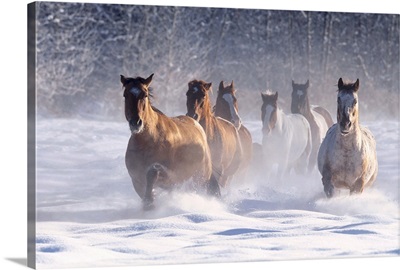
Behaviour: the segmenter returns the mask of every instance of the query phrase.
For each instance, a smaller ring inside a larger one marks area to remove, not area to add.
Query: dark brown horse
[[[209,93],[211,90],[211,84],[200,80],[194,80],[188,83],[187,100],[187,115],[197,120],[204,129],[206,133],[211,155],[213,174],[222,187],[226,187],[228,182],[237,171],[241,163],[242,155],[242,149],[239,136],[237,130],[233,124],[221,118],[214,116],[210,102]]]
[[[309,86],[309,80],[304,84],[297,84],[292,79],[292,95],[291,112],[303,115],[308,121],[310,125],[312,136],[312,151],[310,157],[309,166],[308,168],[310,172],[316,167],[318,151],[321,144],[329,128],[333,125],[333,121],[331,116],[329,112],[324,108],[320,106],[311,106],[309,100],[308,92]]]
[[[191,118],[186,116],[181,116],[170,118],[151,105],[149,86],[153,78],[153,74],[146,79],[140,77],[134,78],[128,78],[121,75],[120,79],[124,89],[125,107],[125,115],[131,131],[131,136],[126,150],[125,162],[135,190],[143,201],[145,209],[153,208],[154,190],[157,187],[168,189],[175,187],[192,178],[196,188],[208,188],[210,193],[219,193],[218,185],[215,179],[211,177],[211,164],[210,153],[205,133],[201,126]]]
[[[253,154],[253,146],[251,133],[249,131],[242,123],[238,113],[238,106],[237,99],[235,94],[236,92],[233,81],[230,85],[224,86],[223,80],[220,83],[215,107],[214,108],[214,115],[222,118],[233,123],[238,131],[242,147],[243,154],[242,161],[239,168],[239,171],[244,172],[247,170],[251,162]]]

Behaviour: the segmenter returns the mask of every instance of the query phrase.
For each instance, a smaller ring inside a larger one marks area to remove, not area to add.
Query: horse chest
[[[333,174],[332,181],[337,183],[339,186],[341,182],[343,185],[352,185],[361,175],[363,171],[363,159],[362,152],[353,145],[351,146],[345,146],[341,143],[336,143],[333,149],[333,155],[331,155],[331,167]]]
[[[168,157],[171,153],[170,148],[171,145],[169,141],[163,140],[156,140],[150,137],[133,136],[129,141],[129,142],[126,154],[126,160],[128,164],[132,167],[147,167],[148,164],[153,164],[154,162],[158,162],[168,166]]]

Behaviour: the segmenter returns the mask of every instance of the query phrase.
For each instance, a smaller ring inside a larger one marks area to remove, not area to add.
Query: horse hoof
[[[148,203],[143,203],[143,210],[146,211],[150,211],[155,209],[155,206],[153,202],[146,202]]]
[[[144,198],[142,202],[143,204],[143,210],[145,211],[149,211],[154,209],[155,207],[153,198],[145,198],[145,200]]]
[[[221,193],[220,188],[218,182],[214,179],[216,178],[212,178],[209,182],[208,185],[208,189],[207,191],[208,195],[218,198],[222,197],[221,196]]]
[[[327,197],[328,198],[332,198],[334,194],[334,188],[332,187],[327,187],[329,188],[325,188],[324,191]]]

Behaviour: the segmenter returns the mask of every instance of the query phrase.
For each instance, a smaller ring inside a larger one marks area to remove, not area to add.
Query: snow
[[[400,256],[399,237],[399,121],[366,122],[377,140],[379,172],[375,185],[360,195],[349,196],[345,190],[332,199],[325,199],[319,173],[315,171],[310,177],[292,175],[281,181],[264,181],[261,173],[253,172],[252,177],[245,182],[235,181],[229,189],[223,190],[223,198],[218,200],[182,191],[160,192],[154,211],[142,212],[140,199],[134,191],[124,163],[125,150],[130,134],[127,122],[109,122],[81,119],[58,119],[38,118],[37,123],[37,229],[36,244],[38,268],[94,267],[199,263],[267,261],[284,260]],[[261,142],[261,121],[243,121],[251,131],[255,142]]]

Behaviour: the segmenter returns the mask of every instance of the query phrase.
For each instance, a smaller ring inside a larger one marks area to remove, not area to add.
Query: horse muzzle
[[[231,122],[236,128],[237,129],[239,129],[240,128],[242,124],[240,119],[232,119]]]
[[[349,134],[351,130],[352,124],[350,121],[343,121],[341,122],[340,123],[340,130],[341,134],[345,135]]]
[[[136,120],[130,120],[129,122],[129,126],[132,134],[136,134],[141,132],[142,131],[144,127],[143,123],[144,122],[140,119]]]
[[[188,116],[196,120],[197,122],[198,118],[198,114],[196,113],[187,113],[186,116]]]
[[[263,126],[262,130],[262,134],[265,136],[266,136],[270,135],[271,131],[270,127],[268,126]]]

